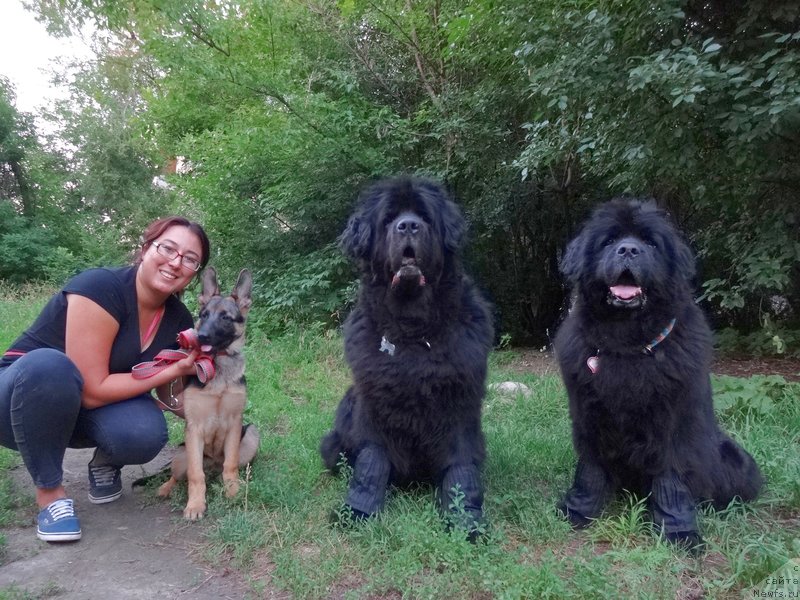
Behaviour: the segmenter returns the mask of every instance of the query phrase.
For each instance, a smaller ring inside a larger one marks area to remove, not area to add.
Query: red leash
[[[180,349],[176,350],[165,349],[159,352],[152,361],[148,361],[137,364],[132,369],[132,376],[136,379],[146,379],[165,369],[172,364],[186,357],[191,350],[197,349],[201,350],[195,362],[196,376],[201,383],[205,383],[215,377],[214,355],[202,350],[199,343],[196,330],[188,329],[178,334],[177,339]]]

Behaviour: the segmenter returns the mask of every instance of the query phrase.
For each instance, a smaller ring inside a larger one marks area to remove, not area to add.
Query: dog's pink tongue
[[[611,293],[618,298],[627,300],[641,294],[641,288],[637,286],[618,285],[610,287]]]
[[[208,353],[212,351],[213,350],[213,346],[209,345],[202,345],[200,348],[201,351],[205,353]]]

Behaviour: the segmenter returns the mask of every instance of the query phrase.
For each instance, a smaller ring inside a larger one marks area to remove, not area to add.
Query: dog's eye
[[[207,318],[209,313],[208,310],[203,310],[199,313],[199,317],[202,319],[206,319]]]
[[[603,241],[602,245],[603,247],[607,247],[615,243],[617,238],[613,237],[608,237]]]

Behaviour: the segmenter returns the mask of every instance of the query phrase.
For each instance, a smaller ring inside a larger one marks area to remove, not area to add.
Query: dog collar
[[[382,336],[379,351],[386,353],[391,356],[394,356],[396,349],[396,345],[389,341],[386,336]],[[425,338],[421,338],[418,342],[431,350],[431,345]]]
[[[643,353],[650,355],[652,355],[653,349],[665,339],[667,338],[673,329],[677,319],[673,318],[665,328],[648,344],[643,348]]]
[[[648,355],[652,356],[654,348],[666,339],[672,331],[676,323],[677,319],[673,318],[663,330],[649,343],[642,348],[642,353]],[[595,354],[589,357],[586,362],[587,366],[592,374],[596,373],[599,369],[600,349],[597,349]]]

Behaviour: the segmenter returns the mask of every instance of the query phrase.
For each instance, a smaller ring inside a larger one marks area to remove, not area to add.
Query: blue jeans
[[[18,451],[37,488],[53,488],[61,484],[63,475],[62,463],[66,449],[96,447],[103,453],[104,463],[119,467],[130,464],[143,464],[153,459],[167,442],[166,418],[148,393],[91,410],[81,407],[83,380],[76,366],[64,353],[51,349],[38,349],[28,353],[0,371],[0,445]]]

